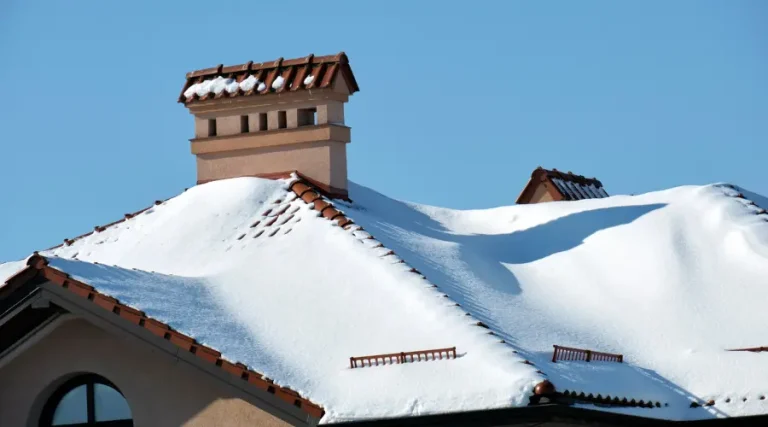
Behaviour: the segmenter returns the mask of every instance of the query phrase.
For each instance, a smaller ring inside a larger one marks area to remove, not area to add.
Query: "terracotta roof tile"
[[[556,393],[556,399],[562,401],[564,400],[572,402],[597,404],[609,406],[622,407],[660,408],[662,406],[669,406],[665,403],[663,404],[659,401],[655,401],[631,398],[624,396],[620,397],[607,395],[579,392],[570,390],[566,390],[561,393]]]
[[[215,98],[245,96],[260,94],[291,92],[303,89],[322,88],[327,88],[332,86],[339,74],[343,75],[352,93],[360,91],[346,55],[342,52],[336,55],[324,56],[309,55],[305,57],[285,60],[281,57],[277,60],[260,63],[249,62],[241,65],[227,66],[220,65],[187,73],[187,78],[177,102],[188,104]],[[190,93],[185,97],[185,92],[193,85],[220,77],[233,80],[239,83],[251,75],[260,82],[265,83],[263,88],[260,92],[257,86],[247,91],[239,87],[231,93],[226,89],[215,95],[209,92],[201,96],[196,93]],[[279,75],[285,80],[280,87],[273,88],[272,85]],[[305,78],[312,76],[311,81],[305,84]]]

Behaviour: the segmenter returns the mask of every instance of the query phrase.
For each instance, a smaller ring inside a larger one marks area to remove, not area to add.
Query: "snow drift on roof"
[[[344,230],[287,191],[286,182],[245,178],[200,185],[135,217],[42,255],[49,256],[51,266],[62,270],[79,279],[218,350],[229,360],[242,362],[325,408],[324,422],[527,405],[534,386],[545,378],[495,337],[421,277],[352,230]],[[349,357],[456,346],[459,358],[357,369],[349,369]],[[275,221],[271,220],[276,212],[286,212]]]
[[[26,267],[26,261],[11,261],[13,262],[0,263],[0,286],[3,286],[6,280],[20,271]]]
[[[764,368],[768,354],[729,352],[724,350],[768,344],[768,314],[763,306],[768,294],[768,215],[737,196],[741,191],[722,186],[685,187],[633,197],[625,196],[570,202],[517,206],[475,211],[459,211],[394,201],[361,186],[351,185],[350,196],[356,203],[347,207],[350,216],[438,285],[450,296],[517,347],[548,374],[556,389],[656,401],[670,405],[660,409],[624,409],[619,411],[678,419],[707,417],[707,411],[735,416],[767,412],[759,396],[768,395],[768,372]],[[625,363],[550,362],[553,343],[623,354]],[[688,406],[693,399],[717,401],[713,408],[694,410]]]
[[[560,391],[573,391],[662,402],[662,408],[607,409],[661,418],[686,419],[766,413],[760,397],[768,394],[768,372],[763,367],[768,353],[729,352],[725,349],[768,345],[767,314],[762,306],[768,294],[768,216],[747,200],[768,204],[762,196],[721,185],[679,188],[643,195],[463,211],[399,202],[350,182],[351,204],[335,203],[370,233],[340,229],[286,191],[286,182],[244,178],[201,185],[134,218],[43,254],[62,257],[51,264],[219,349],[227,357],[245,363],[326,408],[325,422],[524,405],[540,376],[534,371],[541,368]],[[459,359],[351,370],[346,367],[350,356],[455,346]],[[553,344],[624,354],[624,363],[550,362]],[[464,309],[496,331],[518,354],[473,324]],[[427,276],[429,283],[386,255],[391,249]],[[715,401],[715,406],[692,409],[690,401]],[[270,215],[286,209],[293,214],[272,222]],[[190,316],[185,310],[194,305],[206,316]],[[518,362],[532,359],[536,368]],[[120,267],[94,266],[92,261]],[[0,273],[16,269],[0,265]]]

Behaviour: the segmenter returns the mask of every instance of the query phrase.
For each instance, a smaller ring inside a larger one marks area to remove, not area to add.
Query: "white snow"
[[[645,415],[681,419],[711,417],[707,409],[689,409],[689,398],[716,399],[718,415],[743,415],[768,412],[758,396],[768,395],[768,372],[763,368],[768,354],[736,353],[724,349],[766,345],[768,314],[763,306],[768,296],[768,215],[756,215],[758,208],[746,206],[742,200],[731,197],[739,192],[720,186],[685,187],[634,197],[623,196],[599,199],[507,207],[480,211],[459,211],[393,201],[362,187],[353,185],[350,197],[355,201],[348,213],[359,224],[432,280],[448,295],[517,346],[547,374],[558,389],[657,401],[670,405],[660,409],[642,409]],[[571,346],[624,354],[626,363],[550,362],[553,344]],[[731,405],[723,403],[729,396],[732,401],[746,399],[751,405]],[[742,191],[748,197],[766,200],[756,195]]]
[[[278,76],[273,82],[271,86],[273,87],[271,88],[277,90],[279,89],[283,86],[284,82],[284,78],[282,76]]]
[[[219,76],[212,79],[205,80],[202,82],[193,84],[183,92],[184,97],[189,98],[196,94],[201,97],[211,93],[218,95],[225,90],[229,93],[235,93],[240,89],[247,92],[260,83],[252,74],[239,83],[234,78],[226,78]]]
[[[661,418],[688,419],[768,413],[761,395],[768,395],[767,354],[729,352],[725,349],[768,345],[768,313],[764,308],[768,293],[768,216],[735,195],[740,193],[765,208],[768,200],[756,194],[720,185],[682,187],[650,194],[462,211],[397,201],[350,182],[351,203],[334,202],[365,230],[343,230],[286,192],[286,182],[241,178],[200,185],[134,218],[44,254],[55,266],[221,350],[225,357],[243,362],[326,408],[324,423],[352,420],[526,405],[533,386],[544,378],[534,371],[541,368],[558,389],[655,401],[669,405],[654,409],[589,407]],[[462,357],[452,360],[349,370],[349,356],[455,346]],[[553,343],[622,354],[626,363],[550,362]],[[293,219],[265,226],[264,210],[296,209]],[[0,264],[0,282],[24,265]],[[714,407],[690,409],[690,399],[717,401]],[[500,338],[473,324],[479,320],[500,334]],[[408,271],[413,265],[429,280]],[[536,366],[519,363],[530,359]]]
[[[259,81],[252,75],[250,75],[240,83],[240,89],[246,92],[252,90],[255,86],[259,84]]]
[[[239,361],[293,389],[327,409],[323,422],[526,405],[534,386],[544,379],[533,366],[526,365],[510,346],[502,343],[430,284],[392,257],[368,248],[351,232],[320,216],[301,200],[288,195],[285,182],[243,178],[200,185],[127,221],[45,254],[56,267],[212,346],[229,359]],[[455,346],[460,355],[458,359],[349,370],[349,357]],[[269,208],[276,212],[287,206],[289,210],[275,223],[268,227],[262,215]],[[294,209],[294,218],[285,221]]]
[[[224,91],[229,82],[228,79],[219,76],[212,80],[211,84],[211,88],[210,91],[217,95]]]
[[[185,98],[190,98],[196,94],[200,86],[200,82],[192,85],[185,90],[183,94]]]
[[[266,88],[266,84],[263,82],[259,82],[257,89],[260,92],[264,91]]]
[[[313,81],[314,80],[314,76],[313,75],[309,75],[303,80],[303,84],[306,86],[310,85]]]
[[[4,285],[5,281],[26,267],[26,261],[11,261],[13,262],[0,263],[0,288]]]
[[[238,91],[240,86],[235,79],[231,78],[227,78],[225,82],[225,89],[229,94],[234,93]]]

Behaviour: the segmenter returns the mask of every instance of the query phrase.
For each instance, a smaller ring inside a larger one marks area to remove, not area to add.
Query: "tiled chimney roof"
[[[542,186],[544,187],[554,201],[567,200],[577,200],[609,197],[608,193],[605,191],[601,182],[595,178],[587,178],[581,175],[577,175],[570,172],[561,172],[556,169],[550,170],[545,169],[539,166],[533,172],[529,181],[516,200],[518,204],[534,203],[539,200],[532,200],[537,189]]]
[[[249,62],[241,65],[227,66],[220,65],[187,73],[187,79],[177,102],[188,104],[198,101],[231,97],[269,94],[317,88],[330,88],[338,74],[342,72],[352,94],[359,90],[345,52],[336,55],[322,56],[315,57],[312,53],[306,57],[286,60],[282,58],[272,61],[260,63]]]

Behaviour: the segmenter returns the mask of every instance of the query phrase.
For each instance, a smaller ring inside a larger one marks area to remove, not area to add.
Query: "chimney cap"
[[[217,77],[222,76],[241,81],[251,75],[263,82],[270,73],[279,74],[290,80],[301,78],[302,81],[287,81],[284,86],[291,91],[309,89],[309,84],[304,84],[304,79],[310,75],[315,76],[311,84],[311,89],[331,87],[339,74],[343,75],[351,94],[360,90],[349,64],[349,60],[346,53],[342,51],[335,55],[317,56],[310,54],[304,57],[291,59],[279,58],[275,60],[258,63],[251,61],[243,64],[228,66],[221,64],[217,66],[193,71],[186,74],[186,81],[178,99],[178,103],[188,104],[201,100],[197,93],[188,91],[192,86]],[[264,91],[244,91],[238,88],[231,92],[227,91],[229,97],[267,94],[273,92],[270,86]],[[202,99],[210,99],[209,95],[204,95]]]

